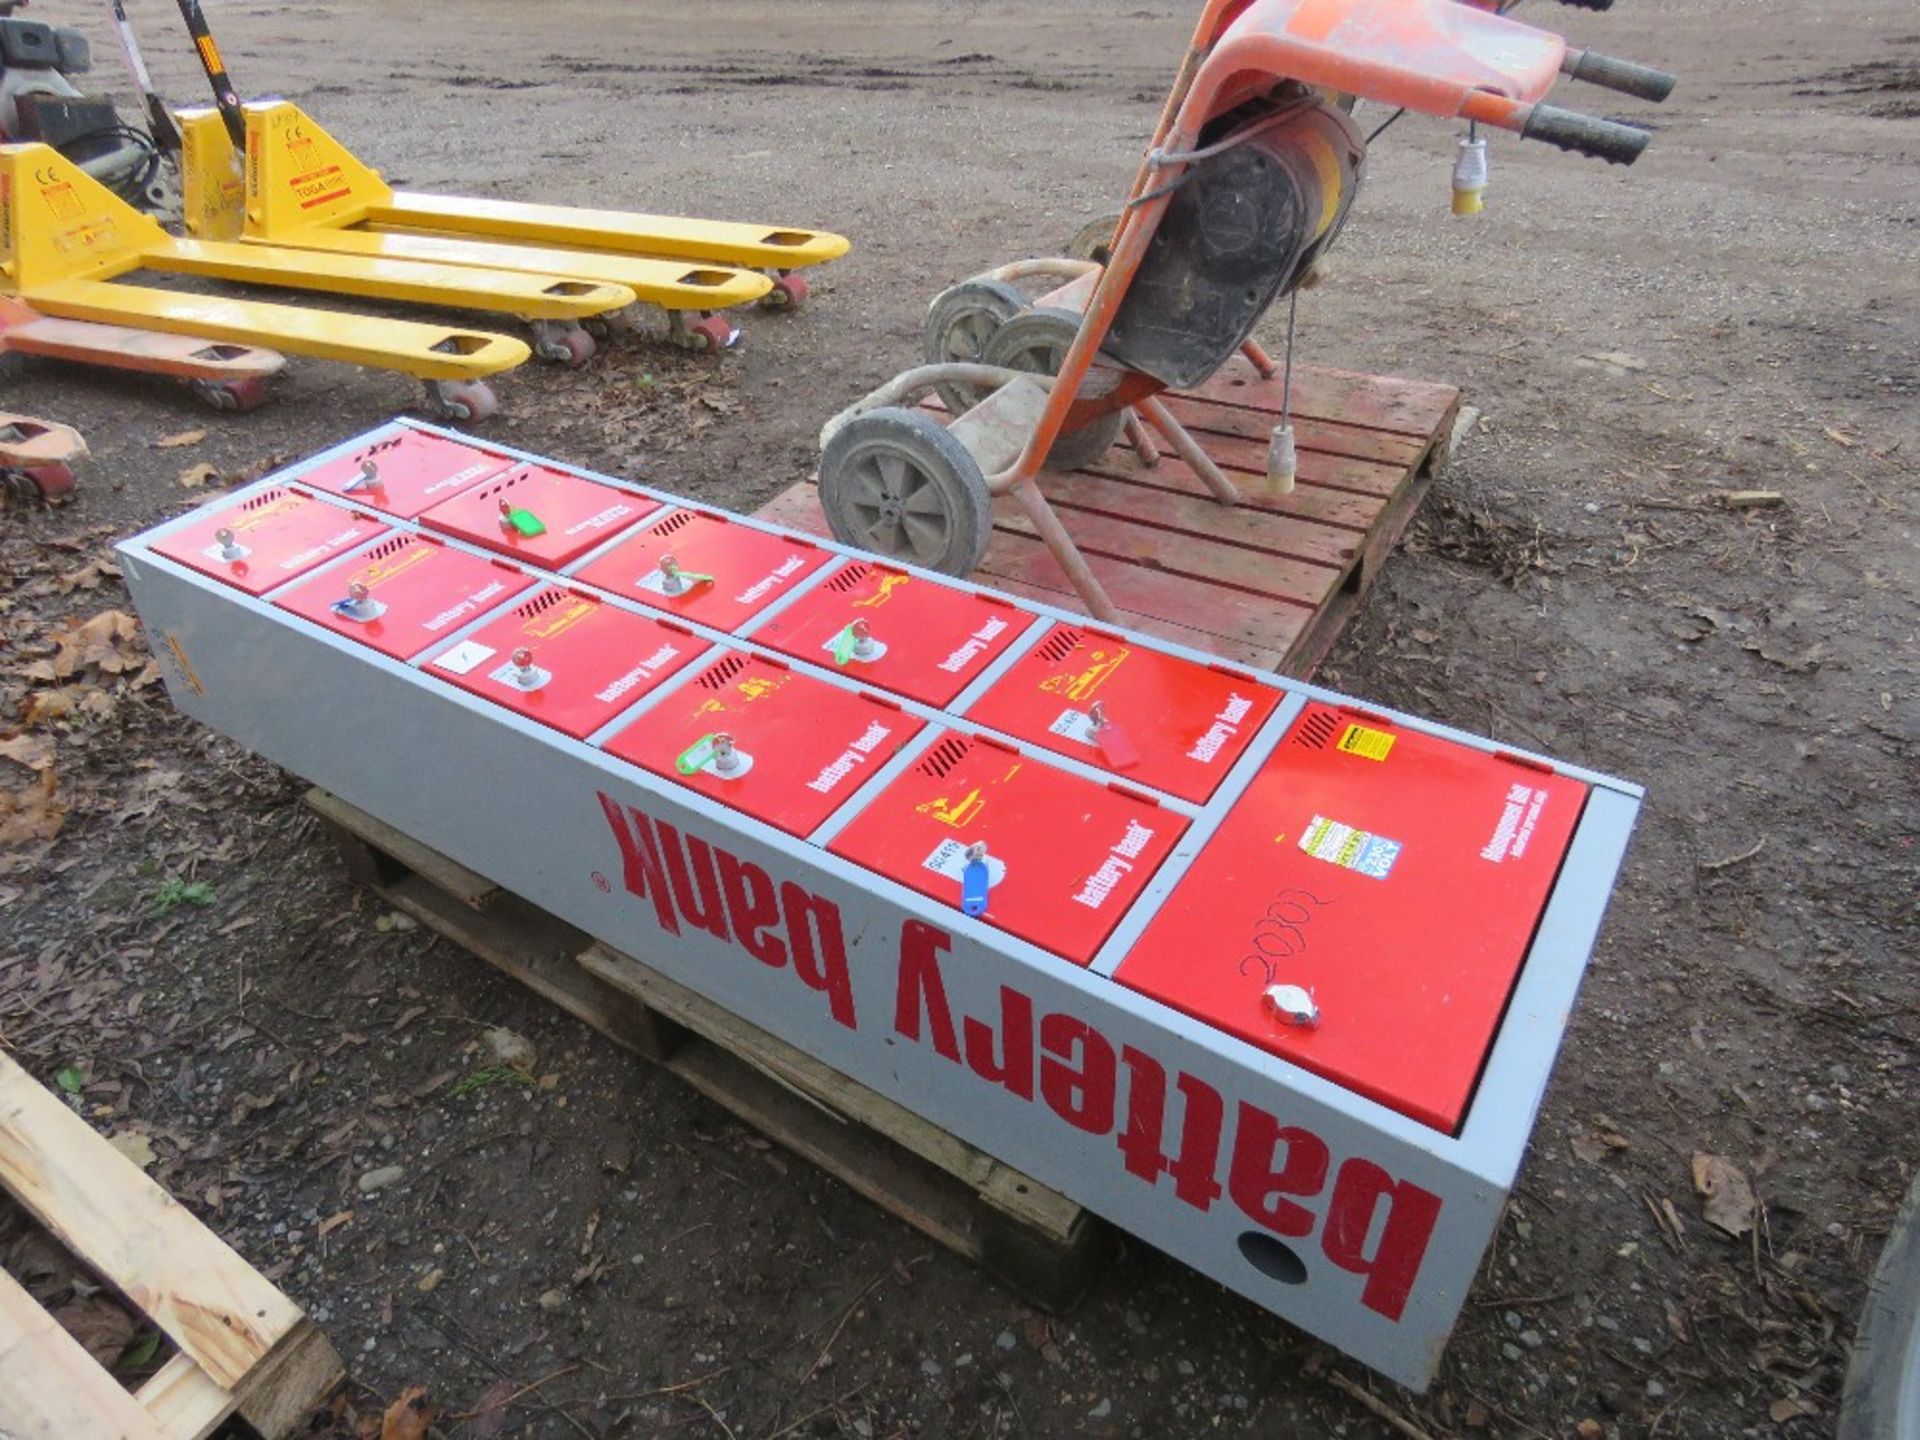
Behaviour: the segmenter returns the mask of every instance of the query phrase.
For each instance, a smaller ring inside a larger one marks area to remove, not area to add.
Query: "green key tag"
[[[831,640],[830,652],[836,665],[844,667],[854,659],[858,641],[851,624]]]
[[[676,758],[676,768],[680,774],[691,777],[706,767],[713,758],[714,750],[714,734],[710,733],[701,737]]]
[[[710,574],[698,572],[690,572],[682,570],[679,573],[679,577],[689,589],[704,584],[715,584],[715,577]]]
[[[507,525],[523,538],[534,538],[546,533],[547,528],[541,520],[530,511],[521,507],[513,507],[507,510],[505,517]]]

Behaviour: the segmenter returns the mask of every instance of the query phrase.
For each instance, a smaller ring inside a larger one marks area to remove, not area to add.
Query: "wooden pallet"
[[[615,1041],[674,1073],[700,1093],[905,1222],[983,1267],[1034,1305],[1056,1312],[1074,1305],[1119,1250],[1116,1233],[1081,1206],[647,967],[642,961],[612,949],[323,790],[313,789],[305,799],[334,837],[352,880],[371,887],[395,908],[519,981]]]
[[[1292,396],[1299,482],[1289,497],[1261,497],[1269,436],[1281,409],[1281,380],[1264,380],[1239,357],[1198,390],[1167,396],[1168,408],[1248,496],[1239,507],[1214,502],[1191,469],[1169,453],[1150,469],[1124,444],[1115,446],[1089,470],[1046,478],[1042,487],[1130,627],[1247,664],[1305,679],[1327,654],[1454,448],[1461,394],[1451,386],[1298,366]],[[979,573],[984,584],[1080,612],[1084,608],[1060,567],[1011,500],[996,501],[994,536]],[[790,488],[758,511],[762,518],[813,534],[829,533],[811,481]]]
[[[129,1392],[90,1356],[16,1280],[0,1271],[0,1435],[10,1440],[202,1440],[236,1413],[266,1440],[280,1440],[301,1428],[344,1376],[333,1346],[297,1306],[11,1059],[0,1054],[0,1182],[25,1209],[173,1342],[178,1352],[136,1392]]]

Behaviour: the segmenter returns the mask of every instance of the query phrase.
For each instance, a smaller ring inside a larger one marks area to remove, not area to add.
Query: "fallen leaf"
[[[531,1075],[537,1060],[536,1048],[523,1037],[507,1029],[496,1027],[486,1031],[482,1037],[483,1046],[495,1062],[526,1075]]]
[[[1795,1396],[1788,1396],[1776,1400],[1769,1406],[1768,1415],[1775,1424],[1784,1424],[1796,1418],[1818,1414],[1818,1407],[1806,1398]]]
[[[496,1382],[479,1396],[470,1412],[468,1434],[471,1440],[491,1440],[503,1432],[511,1409],[510,1402],[520,1389],[511,1381],[503,1380]]]
[[[208,463],[203,462],[180,471],[179,482],[183,488],[199,488],[219,479],[219,473],[216,467]]]
[[[8,759],[34,772],[50,771],[54,763],[55,746],[51,737],[44,735],[22,734],[0,740],[0,758]]]
[[[52,1311],[52,1317],[103,1367],[111,1368],[134,1339],[137,1329],[135,1321],[123,1306],[102,1294],[73,1300]]]
[[[166,436],[155,442],[155,447],[165,449],[181,448],[197,444],[206,439],[208,432],[204,429],[195,429]]]
[[[70,717],[76,710],[76,703],[71,693],[65,690],[31,692],[21,703],[22,718],[29,724],[41,724]]]
[[[319,1238],[324,1238],[335,1230],[353,1220],[355,1212],[351,1210],[346,1210],[337,1213],[319,1222],[316,1228],[316,1233]]]
[[[1696,1151],[1692,1159],[1692,1171],[1695,1188],[1703,1199],[1703,1214],[1708,1223],[1737,1238],[1752,1231],[1756,1200],[1748,1180],[1740,1169],[1723,1157]]]
[[[427,1440],[429,1428],[438,1413],[427,1403],[425,1387],[409,1385],[384,1413],[378,1440]]]
[[[143,1171],[152,1167],[157,1157],[150,1139],[146,1134],[134,1131],[124,1131],[108,1137],[109,1145]]]

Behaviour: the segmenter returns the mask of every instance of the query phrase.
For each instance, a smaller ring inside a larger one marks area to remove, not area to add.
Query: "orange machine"
[[[1561,36],[1455,0],[1208,0],[1111,242],[1108,263],[1028,261],[981,278],[996,283],[1031,274],[1073,278],[1023,313],[988,318],[975,362],[964,342],[940,347],[935,362],[904,373],[835,418],[824,430],[818,492],[829,523],[840,540],[952,574],[969,574],[986,550],[992,496],[1012,496],[1099,619],[1118,614],[1040,489],[1043,468],[1076,469],[1110,446],[1136,413],[1187,460],[1224,504],[1241,497],[1155,397],[1203,381],[1240,349],[1270,365],[1250,341],[1255,324],[1276,300],[1292,295],[1339,233],[1363,174],[1367,143],[1349,115],[1354,98],[1500,129],[1614,163],[1632,164],[1651,138],[1646,130],[1543,103],[1562,72],[1649,99],[1663,99],[1675,82],[1659,71],[1569,48]],[[955,415],[949,426],[912,404],[936,389]],[[1278,444],[1269,479],[1284,489],[1292,474]],[[1134,440],[1145,456],[1152,443],[1137,426]]]

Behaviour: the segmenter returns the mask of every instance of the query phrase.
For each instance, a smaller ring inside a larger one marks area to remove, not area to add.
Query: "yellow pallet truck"
[[[266,402],[269,382],[285,368],[286,358],[272,349],[207,341],[196,337],[42,315],[18,299],[0,295],[0,354],[28,355],[76,364],[161,376],[183,383],[195,396],[219,411],[248,411]]]
[[[448,418],[478,421],[494,411],[496,401],[482,379],[524,363],[531,350],[517,339],[498,334],[126,284],[116,278],[143,269],[523,315],[568,335],[582,316],[605,313],[633,302],[631,292],[619,287],[514,272],[325,256],[238,244],[177,240],[47,146],[0,145],[0,295],[18,300],[40,316],[185,335],[220,344],[272,347],[285,352],[411,374],[426,382],[434,409]]]
[[[740,333],[721,312],[758,301],[786,302],[805,291],[799,276],[771,278],[754,269],[601,249],[576,249],[370,224],[371,216],[383,215],[395,192],[310,117],[289,102],[273,101],[243,106],[248,162],[244,183],[229,129],[231,118],[218,108],[179,111],[185,222],[192,235],[207,240],[235,240],[333,255],[524,271],[620,285],[667,314],[669,339],[689,349],[708,351],[729,348]]]

